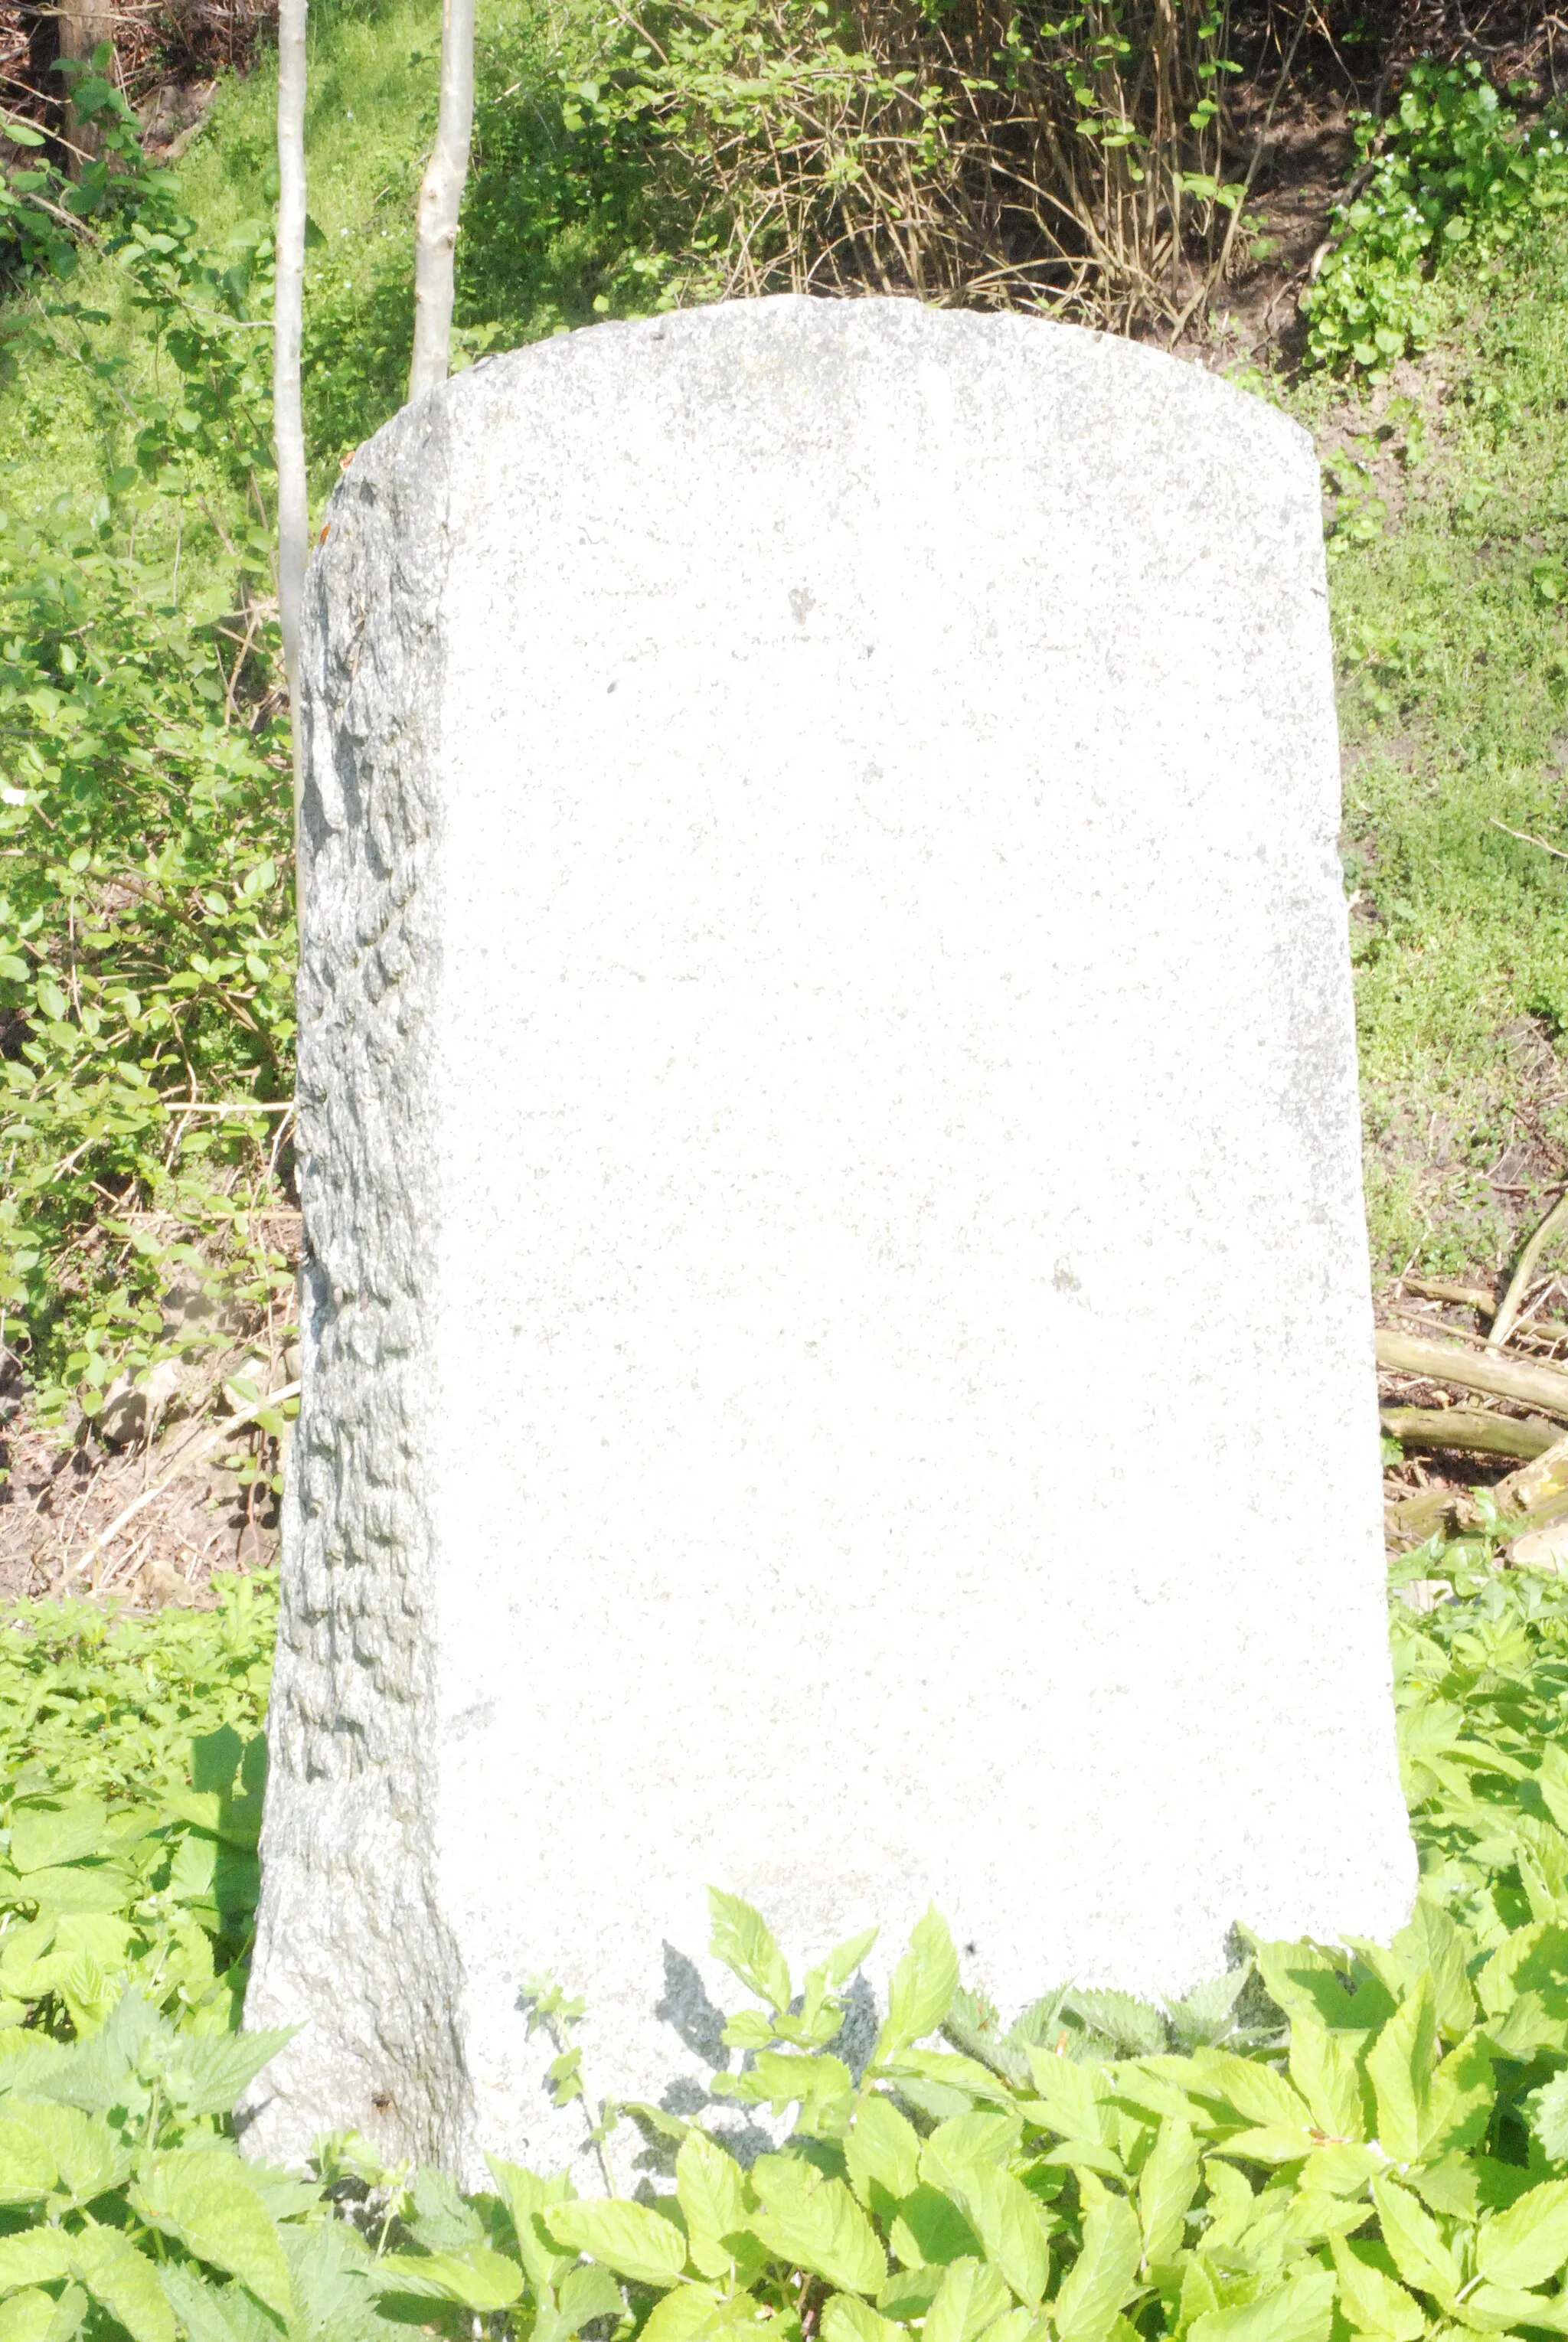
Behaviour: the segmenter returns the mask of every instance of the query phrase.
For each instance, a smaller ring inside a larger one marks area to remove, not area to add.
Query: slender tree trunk
[[[294,750],[296,915],[303,930],[305,880],[301,848],[303,747],[299,683],[300,613],[307,555],[308,512],[301,382],[304,259],[306,214],[305,145],[307,0],[279,0],[277,155],[280,185],[275,254],[274,344],[274,419],[278,485],[278,592]]]
[[[114,9],[103,0],[63,0],[58,17],[59,57],[88,66],[97,47],[106,43],[113,55],[115,31]],[[82,120],[68,84],[65,113],[69,169],[73,178],[80,179],[83,162],[98,155],[100,141],[96,127]],[[112,60],[108,76],[113,79],[114,70]]]
[[[436,141],[422,183],[416,215],[414,340],[408,394],[411,400],[447,378],[454,289],[454,247],[470,149],[474,101],[474,0],[444,0]]]

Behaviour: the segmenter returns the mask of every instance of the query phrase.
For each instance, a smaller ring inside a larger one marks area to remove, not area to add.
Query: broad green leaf
[[[723,2240],[747,2227],[744,2177],[734,2158],[703,2132],[693,2128],[683,2142],[675,2160],[677,2202],[685,2218],[690,2260],[704,2276],[718,2279],[729,2276],[735,2257]]]
[[[1546,1737],[1542,1746],[1537,1783],[1543,1801],[1550,1815],[1560,1829],[1568,1830],[1568,1755],[1557,1742]]]
[[[886,2097],[873,2091],[860,2099],[844,2149],[850,2183],[863,2204],[873,2209],[873,2188],[881,2190],[884,2199],[896,2202],[913,2192],[919,2180],[920,2136]]]
[[[584,2325],[602,2317],[621,2317],[624,2307],[619,2287],[608,2269],[596,2263],[574,2265],[562,2282],[557,2299],[557,2312],[566,2332],[575,2333]]]
[[[946,2271],[944,2264],[930,2264],[893,2270],[874,2298],[877,2309],[902,2324],[924,2317]]]
[[[179,2240],[194,2256],[235,2276],[283,2320],[290,2318],[293,2307],[289,2274],[273,2219],[233,2152],[215,2148],[179,2150],[143,2158],[130,2199],[142,2218]]]
[[[587,2254],[633,2281],[665,2288],[679,2279],[686,2257],[685,2241],[673,2224],[644,2206],[634,2202],[597,2201],[549,2206],[540,2213],[545,2228],[557,2243]]]
[[[835,1991],[854,1975],[874,1946],[880,1933],[880,1927],[874,1926],[836,1947],[824,1965],[827,1986]]]
[[[1484,2137],[1492,2118],[1496,2094],[1492,2055],[1479,2030],[1463,2041],[1440,2062],[1431,2082],[1422,2148],[1423,2157],[1435,2157],[1446,2149],[1476,2147]]]
[[[1568,2163],[1568,2068],[1563,2069],[1548,2084],[1531,2094],[1527,2101],[1530,2124],[1548,2160],[1555,2164]]]
[[[795,2128],[806,2136],[838,2137],[848,2123],[855,2092],[848,2068],[834,2056],[764,2049],[757,2052],[749,2068],[738,2076],[716,2075],[712,2085],[714,2095],[747,2103],[770,2105],[776,2114],[794,2101],[801,2107]]]
[[[1192,2062],[1193,2087],[1205,2097],[1223,2100],[1249,2126],[1305,2133],[1312,2128],[1311,2109],[1285,2076],[1270,2067],[1218,2048],[1197,2051]]]
[[[105,2121],[68,2106],[17,2102],[14,2098],[5,2102],[5,2114],[0,2120],[0,2172],[13,2153],[20,2159],[29,2148],[53,2162],[60,2188],[82,2204],[121,2185],[129,2174],[131,2158]]]
[[[1162,2123],[1137,2180],[1137,2205],[1143,2241],[1143,2259],[1149,2267],[1174,2263],[1184,2239],[1185,2217],[1196,2197],[1201,2173],[1200,2162],[1191,2129],[1186,2125],[1167,2120]]]
[[[1019,2141],[1022,2128],[1017,2114],[1010,2107],[1006,2112],[975,2111],[944,2121],[926,2141],[922,2153],[922,2176],[938,2187],[946,2185],[944,2171],[978,2161],[1005,2167]]]
[[[543,2215],[549,2207],[571,2201],[573,2192],[570,2178],[564,2172],[545,2180],[524,2167],[488,2155],[485,2160],[511,2217],[520,2256],[531,2284],[540,2290],[553,2291],[576,2259],[576,2247],[557,2246],[544,2225]]]
[[[1336,2144],[1316,2149],[1303,2164],[1298,2180],[1302,2188],[1344,2196],[1360,2195],[1369,2179],[1387,2167],[1380,2151],[1368,2146]]]
[[[873,2227],[844,2182],[824,2177],[809,2164],[782,2156],[763,2156],[753,2167],[751,2179],[761,2207],[749,2216],[748,2225],[771,2255],[820,2276],[841,2291],[874,2295],[887,2277],[887,2260]]]
[[[1033,2308],[1038,2308],[1049,2280],[1050,2263],[1043,2208],[1015,2177],[980,2151],[964,2159],[962,2147],[1005,2147],[1010,2131],[1005,2117],[981,2115],[944,2125],[926,2144],[921,2157],[921,2177],[955,2201],[982,2246],[986,2260],[999,2270],[1016,2294]]]
[[[1372,2192],[1381,2222],[1383,2238],[1401,2277],[1412,2287],[1433,2294],[1445,2308],[1452,2304],[1462,2282],[1461,2272],[1434,2220],[1409,2191],[1386,2176],[1373,2180]]]
[[[230,2114],[247,2086],[297,2033],[298,2027],[289,2027],[235,2035],[183,2037],[178,2054],[165,2069],[164,2085],[173,2102],[189,2116]]]
[[[67,2237],[61,2228],[41,2227],[0,2239],[0,2290],[47,2283],[68,2276],[72,2272]]]
[[[19,2206],[38,2200],[54,2191],[58,2175],[52,2148],[33,2126],[0,2117],[0,2206]]]
[[[643,2328],[639,2342],[697,2342],[697,2337],[722,2330],[724,2299],[708,2285],[677,2284],[656,2302]]]
[[[98,1850],[106,1837],[107,1808],[97,1797],[79,1796],[47,1805],[18,1804],[12,1810],[10,1856],[13,1867],[23,1876],[74,1862]]]
[[[1028,2043],[1025,2051],[1039,2098],[1024,2102],[1024,2110],[1031,2118],[1067,2137],[1103,2138],[1103,2114],[1108,2110],[1109,2092],[1099,2069],[1079,2065],[1065,2057]]]
[[[1183,2271],[1179,2305],[1178,2327],[1183,2334],[1188,2333],[1199,2317],[1220,2307],[1220,2296],[1217,2282],[1206,2261],[1200,2253],[1193,2253],[1185,2262]]]
[[[1439,2032],[1452,2040],[1464,2036],[1476,2019],[1476,2000],[1468,1975],[1465,1940],[1450,1912],[1423,1894],[1418,1897],[1411,1922],[1394,1939],[1394,1949],[1405,1953],[1413,1972],[1426,1974],[1431,1980]]]
[[[1543,1987],[1562,1989],[1568,1977],[1568,1926],[1553,1922],[1533,1925],[1512,1933],[1480,1971],[1475,1987],[1483,2009],[1493,2017],[1505,2015],[1520,1997]]]
[[[1135,2284],[1143,2244],[1133,2207],[1121,2197],[1105,2195],[1089,2209],[1084,2221],[1083,2247],[1076,2263],[1058,2292],[1054,2318],[1060,2342],[1104,2342]]]
[[[788,2010],[792,1991],[789,1971],[779,1947],[760,1912],[740,1897],[709,1888],[709,1903],[713,1924],[710,1951],[774,2011],[781,2014]]]
[[[1568,2301],[1560,2294],[1552,2297],[1515,2288],[1482,2284],[1464,2293],[1458,2306],[1458,2315],[1464,2325],[1481,2332],[1499,2335],[1514,2327],[1530,2326],[1561,2333],[1568,2332]]]
[[[1433,2071],[1438,2053],[1435,2004],[1431,1980],[1425,1974],[1381,2030],[1365,2060],[1365,2071],[1374,2091],[1378,2140],[1393,2160],[1403,2165],[1415,2161],[1421,2154],[1427,2134]]]
[[[903,2342],[903,2330],[854,2295],[842,2293],[834,2295],[824,2308],[820,2328],[824,2342]]]
[[[1308,2106],[1313,2125],[1330,2142],[1359,2142],[1365,2137],[1361,2077],[1353,2049],[1343,2035],[1328,2029],[1313,2012],[1302,2011],[1292,2018],[1288,2066],[1292,2081]]]
[[[67,2240],[72,2275],[120,2322],[135,2342],[175,2342],[175,2322],[155,2265],[118,2230],[89,2221]]]
[[[485,2246],[474,2245],[462,2252],[440,2251],[423,2256],[386,2255],[375,2265],[377,2281],[392,2280],[389,2289],[410,2292],[423,2297],[454,2303],[482,2315],[508,2308],[520,2298],[524,2289],[524,2273],[516,2264]]]
[[[1335,2287],[1334,2275],[1320,2267],[1310,2266],[1247,2304],[1209,2311],[1198,2317],[1190,2330],[1189,2342],[1329,2342]]]
[[[1360,2332],[1392,2337],[1392,2342],[1418,2342],[1427,2325],[1426,2313],[1416,2300],[1383,2271],[1361,2257],[1353,2243],[1337,2234],[1329,2239],[1339,2280],[1339,2301],[1348,2323]]]
[[[1050,2327],[1045,2314],[1020,2307],[1008,2311],[985,2328],[984,2342],[1049,2342]]]
[[[948,2266],[925,2317],[923,2342],[973,2342],[1012,2306],[1011,2296],[997,2272],[981,2262],[966,2257]]]
[[[709,2286],[689,2283],[679,2284],[657,2301],[642,2330],[641,2342],[767,2342],[780,2331],[780,2321],[771,2313],[762,2314],[754,2296],[742,2292],[726,2297]]]
[[[923,2184],[903,2199],[890,2233],[890,2242],[896,2256],[907,2267],[950,2264],[961,2258],[979,2256],[979,2241],[956,2204],[944,2192]]]
[[[0,2307],[0,2342],[65,2342],[65,2337],[75,2332],[87,2306],[85,2296],[72,2287],[80,2308],[74,2326],[60,2318],[60,2306],[50,2293],[31,2288],[11,2296]]]
[[[1374,1977],[1356,1977],[1353,1993],[1345,1977],[1346,1957],[1318,1946],[1298,1942],[1253,1942],[1252,1948],[1260,1976],[1270,1996],[1291,2018],[1303,2011],[1332,2029],[1363,2032],[1378,2028],[1394,2010],[1394,1998]]]
[[[933,1909],[914,1927],[908,1949],[895,1967],[889,1987],[888,2013],[877,2037],[873,2061],[876,2066],[934,2034],[948,2013],[958,1981],[958,1959],[945,1922]]]
[[[159,2274],[165,2292],[189,2342],[251,2342],[248,2325],[242,2327],[232,2314],[235,2305],[225,2298],[191,2265],[171,2260],[164,2264]]]
[[[1483,2222],[1474,2246],[1476,2273],[1496,2286],[1528,2289],[1544,2284],[1568,2263],[1568,2181],[1553,2181],[1537,2186],[1520,2197],[1511,2208]]]

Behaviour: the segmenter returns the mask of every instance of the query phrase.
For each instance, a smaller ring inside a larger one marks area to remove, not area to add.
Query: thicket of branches
[[[1376,107],[1402,65],[1417,54],[1483,55],[1491,77],[1531,76],[1543,96],[1556,87],[1558,24],[1546,7],[1448,23],[1438,6],[1352,12],[1327,0],[1092,0],[1065,13],[1037,0],[634,0],[606,47],[603,74],[574,92],[574,109],[608,135],[654,153],[667,195],[688,209],[700,293],[728,297],[775,291],[900,292],[975,305],[1052,306],[1118,330],[1178,332],[1222,283],[1269,142],[1311,86],[1336,81],[1351,103]]]

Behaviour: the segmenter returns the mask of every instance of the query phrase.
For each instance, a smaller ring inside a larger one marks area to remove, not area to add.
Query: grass
[[[1345,761],[1345,863],[1356,903],[1353,916],[1365,1116],[1368,1199],[1374,1253],[1385,1270],[1414,1259],[1434,1272],[1500,1267],[1568,1160],[1568,863],[1494,825],[1568,848],[1563,765],[1568,759],[1568,480],[1563,463],[1568,379],[1568,238],[1541,234],[1479,289],[1459,332],[1419,370],[1410,393],[1337,414],[1316,399],[1343,531],[1331,549]]]

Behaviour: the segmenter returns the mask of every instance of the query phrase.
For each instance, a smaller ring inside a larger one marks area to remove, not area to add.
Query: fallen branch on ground
[[[1558,1441],[1558,1427],[1539,1418],[1513,1418],[1479,1409],[1398,1407],[1383,1409],[1380,1417],[1383,1432],[1407,1446],[1533,1459],[1548,1452]]]
[[[1388,1371],[1512,1399],[1568,1422],[1568,1371],[1491,1353],[1470,1353],[1446,1343],[1408,1336],[1380,1327],[1374,1336],[1377,1364]]]
[[[1553,1234],[1568,1223],[1568,1188],[1564,1190],[1548,1214],[1543,1219],[1523,1248],[1487,1337],[1488,1347],[1496,1348],[1505,1343],[1515,1326],[1542,1251]]]

